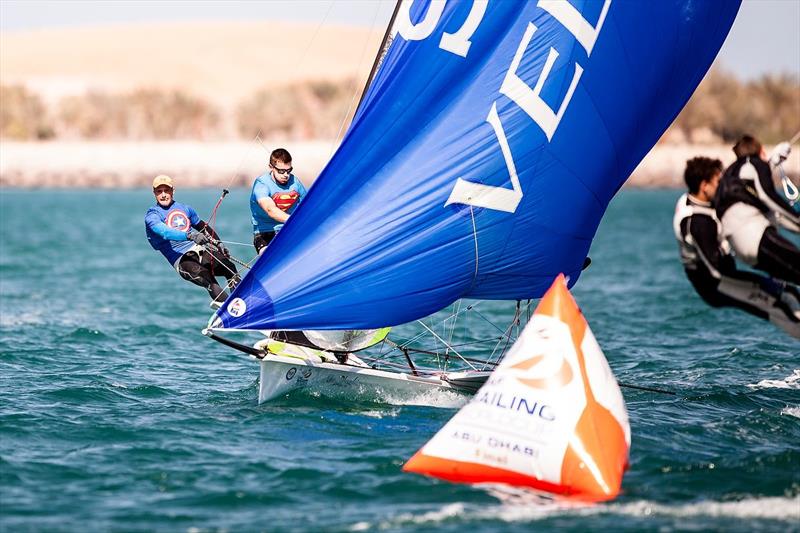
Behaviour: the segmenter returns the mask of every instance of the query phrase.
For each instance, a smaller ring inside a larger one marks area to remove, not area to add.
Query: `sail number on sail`
[[[533,88],[527,84],[516,74],[537,29],[536,25],[529,22],[500,88],[499,92],[513,101],[538,125],[550,142],[572,98],[584,68],[575,60],[572,80],[556,112],[545,102],[541,95],[543,87],[560,53],[551,46],[543,68]],[[486,121],[491,125],[496,136],[509,173],[512,189],[487,185],[458,178],[445,205],[462,204],[514,213],[522,199],[523,193],[508,141],[497,111],[496,100],[490,108]],[[539,0],[536,6],[547,12],[571,34],[590,56],[606,17],[612,0],[605,0],[597,22],[592,24],[567,0]],[[421,21],[411,22],[410,11],[413,0],[404,0],[398,13],[396,32],[409,41],[426,39],[432,34],[437,25],[445,7],[445,0],[433,0]],[[471,9],[463,25],[454,33],[443,33],[439,45],[440,49],[466,58],[471,44],[470,40],[482,21],[487,7],[487,0],[474,0]]]

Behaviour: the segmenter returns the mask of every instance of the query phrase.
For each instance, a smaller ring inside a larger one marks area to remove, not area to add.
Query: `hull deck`
[[[260,369],[259,390],[259,403],[271,400],[301,389],[306,389],[326,396],[347,398],[376,396],[397,401],[407,401],[433,391],[450,391],[455,393],[472,394],[488,379],[489,372],[473,371],[418,375],[408,372],[400,372],[370,368],[354,356],[350,356],[351,363],[346,364],[326,362],[269,354],[259,360]]]

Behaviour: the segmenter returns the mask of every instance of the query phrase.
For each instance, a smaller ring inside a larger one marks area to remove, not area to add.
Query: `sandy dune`
[[[357,27],[261,21],[257,22],[193,22],[126,25],[0,33],[0,79],[3,84],[24,83],[52,101],[67,94],[79,94],[91,89],[125,91],[140,87],[183,90],[223,105],[232,105],[260,88],[310,79],[366,78],[379,47],[383,32]]]
[[[69,94],[80,94],[91,88],[112,91],[127,91],[138,87],[177,88],[203,97],[229,108],[260,88],[310,79],[366,78],[384,32],[357,27],[261,21],[257,22],[195,22],[143,24],[0,33],[0,83],[24,83],[52,101]],[[232,186],[249,184],[265,167],[266,158],[272,147],[245,141],[215,142],[55,142],[33,143],[3,141],[0,145],[0,186],[7,187],[135,187],[146,186],[156,173],[170,173],[184,186]],[[681,187],[684,160],[695,155],[709,155],[730,163],[734,157],[728,146],[657,145],[628,180],[629,185]],[[300,178],[311,184],[333,152],[334,141],[287,142],[286,147],[293,153]],[[796,150],[787,166],[794,175],[800,174],[800,153]]]

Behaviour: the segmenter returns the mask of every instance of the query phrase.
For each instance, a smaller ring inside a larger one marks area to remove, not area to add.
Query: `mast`
[[[371,84],[385,51],[386,44],[390,37],[402,0],[397,0],[393,13],[386,30],[371,69],[370,73],[363,89],[357,106],[356,107],[356,115],[361,105],[369,87]]]

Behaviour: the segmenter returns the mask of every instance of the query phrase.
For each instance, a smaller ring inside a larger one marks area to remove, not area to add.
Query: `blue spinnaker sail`
[[[460,298],[517,299],[540,297],[561,271],[575,283],[608,202],[679,112],[705,74],[728,33],[739,6],[739,1],[713,2],[706,0],[464,1],[404,2],[397,18],[394,40],[341,146],[312,187],[307,197],[218,313],[218,327],[242,329],[350,329],[396,325],[426,316]]]

